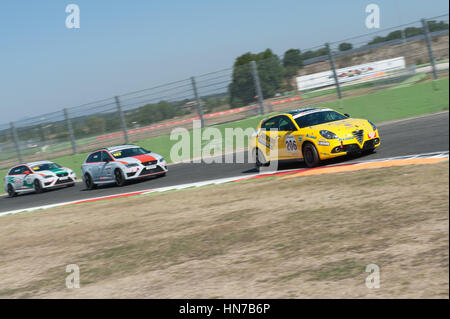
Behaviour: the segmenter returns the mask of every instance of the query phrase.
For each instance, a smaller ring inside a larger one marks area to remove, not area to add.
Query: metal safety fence
[[[167,134],[175,127],[192,128],[192,120],[199,119],[203,127],[228,123],[272,112],[277,112],[299,107],[333,102],[341,106],[346,104],[345,99],[358,96],[448,76],[448,65],[449,47],[447,14],[335,42],[331,42],[302,51],[302,63],[296,67],[294,74],[287,73],[283,58],[276,56],[254,60],[225,69],[121,95],[79,106],[66,108],[55,112],[0,125],[0,168],[5,168],[20,162],[28,162],[86,152],[96,148],[125,143],[131,143]],[[384,61],[400,64],[377,70],[377,66]]]

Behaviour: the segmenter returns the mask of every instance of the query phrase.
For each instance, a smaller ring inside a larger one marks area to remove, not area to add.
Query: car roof
[[[29,167],[33,166],[45,164],[53,163],[53,162],[45,160],[46,161],[39,161],[27,163],[23,163],[12,166],[11,169],[14,168],[21,166],[31,166]]]
[[[24,165],[33,166],[46,164],[50,164],[53,163],[53,162],[46,160],[45,161],[41,161],[31,162]]]
[[[137,148],[141,146],[133,145],[129,144],[131,145],[124,145],[114,146],[106,148],[106,150],[111,151],[109,152],[113,151],[116,151],[125,149],[130,148]]]
[[[305,108],[303,109],[299,109],[292,111],[286,113],[288,113],[292,115],[294,119],[296,119],[300,117],[314,113],[322,112],[327,111],[333,111],[332,109],[328,108]]]
[[[319,108],[310,107],[308,108],[301,108],[285,112],[288,114],[292,114],[290,115],[294,116],[300,113],[309,111],[313,110],[317,110]]]
[[[122,145],[107,147],[97,149],[91,152],[90,154],[92,154],[99,151],[109,151],[109,152],[126,149],[129,148],[137,148],[141,146],[131,145]]]

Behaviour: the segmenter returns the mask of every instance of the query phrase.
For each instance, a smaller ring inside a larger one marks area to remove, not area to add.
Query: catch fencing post
[[[122,111],[120,101],[118,96],[115,96],[115,100],[121,123],[122,129],[123,129],[124,137],[125,144],[128,144],[129,142],[127,131],[127,128],[124,115]]]
[[[191,77],[191,81],[193,90],[194,96],[196,100],[198,114],[200,118],[201,124],[201,128],[204,128],[204,124],[203,111],[197,89],[196,84],[195,77]]]
[[[14,142],[18,158],[19,162],[19,163],[23,163],[22,157],[20,149],[19,142],[18,138],[17,131],[13,122],[10,122],[10,124],[12,135]]]
[[[438,79],[437,71],[436,70],[435,61],[432,48],[431,42],[429,34],[428,25],[427,21],[425,19],[421,19],[423,27],[424,34],[428,52],[429,56],[430,63],[432,67],[433,79],[436,80]]]
[[[68,128],[69,136],[73,152],[73,154],[77,154],[77,148],[76,143],[74,137],[72,126],[69,116],[68,111],[66,108],[63,109],[67,127]]]
[[[342,99],[342,94],[338,78],[332,54],[330,47],[328,43],[325,44],[328,53],[328,57],[331,69],[332,69],[333,74],[337,90],[338,98],[341,99]]]
[[[253,78],[254,80],[255,90],[258,97],[258,102],[261,115],[264,115],[264,107],[262,91],[260,84],[259,77],[257,69],[257,66],[255,61],[251,61],[250,63],[252,71]]]

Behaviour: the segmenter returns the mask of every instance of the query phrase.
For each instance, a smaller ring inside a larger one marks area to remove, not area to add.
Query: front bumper
[[[66,178],[55,178],[47,179],[42,182],[42,184],[44,188],[49,188],[63,186],[74,184],[76,181],[76,177],[74,176],[70,176]]]
[[[140,165],[136,167],[128,168],[125,170],[125,178],[128,180],[137,179],[151,176],[156,175],[164,174],[164,173],[168,172],[167,164],[157,163],[159,164],[145,166],[145,165],[140,164]]]
[[[354,153],[358,153],[364,151],[374,149],[381,145],[381,141],[379,137],[374,138],[365,140],[361,143],[360,143],[355,140],[350,140],[346,142],[342,142],[337,141],[331,142],[329,146],[318,145],[318,149],[319,155],[322,160],[325,159],[333,158],[350,154]]]

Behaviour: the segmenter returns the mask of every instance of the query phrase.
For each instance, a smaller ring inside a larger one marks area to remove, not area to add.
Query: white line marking
[[[29,212],[38,210],[64,206],[82,202],[100,200],[115,197],[125,196],[130,194],[143,195],[156,192],[163,192],[171,190],[179,190],[194,187],[198,187],[215,184],[216,185],[243,179],[251,178],[260,175],[268,175],[293,171],[298,171],[302,169],[286,169],[288,170],[283,170],[268,172],[261,172],[256,174],[242,175],[227,178],[215,179],[191,183],[175,185],[153,189],[109,195],[105,196],[82,199],[68,202],[57,203],[53,204],[28,208],[4,212],[0,213],[0,216],[15,214],[23,212]],[[449,151],[444,151],[442,152],[437,152],[417,154],[370,160],[348,163],[351,164],[359,164],[373,162],[379,162],[399,159],[424,157],[425,158],[449,158]],[[339,164],[335,164],[324,166],[322,167],[341,165],[346,163],[341,163]]]

